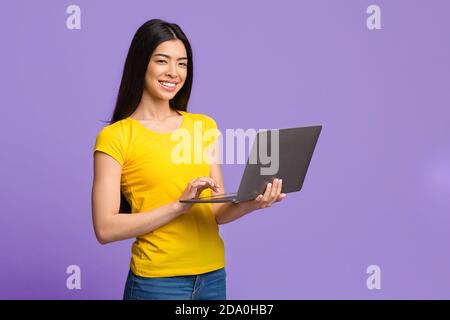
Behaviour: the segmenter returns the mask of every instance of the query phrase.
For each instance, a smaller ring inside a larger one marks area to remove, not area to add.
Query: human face
[[[145,87],[149,94],[157,99],[168,100],[173,99],[177,92],[182,88],[187,76],[187,66],[188,62],[187,57],[186,50],[182,41],[178,39],[166,41],[157,46],[150,58],[145,77]]]

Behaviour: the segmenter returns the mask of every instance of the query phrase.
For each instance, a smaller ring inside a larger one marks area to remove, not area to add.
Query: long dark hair
[[[187,111],[187,107],[191,91],[193,78],[193,63],[191,46],[186,36],[179,26],[174,23],[170,23],[160,19],[153,19],[144,23],[136,32],[133,38],[127,55],[114,111],[109,123],[112,124],[129,116],[135,111],[142,97],[145,81],[145,76],[151,55],[157,46],[164,41],[178,39],[182,41],[186,49],[188,61],[187,66],[187,74],[184,85],[169,102],[170,107],[175,110]],[[132,209],[121,191],[121,198],[120,213],[130,213]]]

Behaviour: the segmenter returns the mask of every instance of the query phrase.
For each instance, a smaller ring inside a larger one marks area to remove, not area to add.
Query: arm
[[[273,184],[268,184],[264,193],[264,195],[260,195],[253,200],[246,201],[238,203],[212,203],[212,208],[217,224],[225,224],[238,219],[258,209],[271,207],[272,203],[281,201],[287,194],[281,193],[282,185],[282,181],[278,179],[274,179]],[[212,195],[226,192],[224,186],[223,177],[220,163],[218,157],[212,157],[210,168],[210,176],[214,183],[219,185],[219,192],[211,191]],[[212,147],[218,149],[218,145],[217,143]],[[212,154],[219,155],[218,151]]]
[[[102,152],[94,152],[94,175],[92,191],[92,213],[94,229],[97,240],[102,244],[125,239],[132,238],[148,233],[166,224],[184,213],[184,209],[178,201],[159,207],[150,211],[137,214],[121,214],[118,212],[120,207],[120,188],[121,172],[122,168],[118,162],[108,155]]]
[[[240,218],[248,213],[252,211],[250,207],[247,202],[237,203],[212,203],[213,213],[214,213],[217,224],[225,224],[231,222]],[[211,164],[211,172],[210,176],[219,186],[220,192],[211,191],[212,195],[226,192],[224,186],[221,165],[218,163],[215,164]]]

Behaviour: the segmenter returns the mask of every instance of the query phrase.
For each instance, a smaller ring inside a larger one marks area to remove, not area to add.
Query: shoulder
[[[94,146],[94,151],[100,151],[109,155],[115,159],[122,166],[126,163],[129,143],[128,142],[128,136],[126,128],[127,126],[127,120],[121,120],[111,124],[107,125],[102,128],[97,135],[96,140]]]
[[[204,123],[205,123],[206,127],[217,127],[217,123],[213,117],[209,115],[202,113],[192,113],[184,111],[181,111],[182,114],[187,116],[191,118],[192,120],[196,121],[200,121]]]
[[[97,138],[112,139],[125,139],[128,130],[129,124],[127,119],[123,119],[115,122],[111,124],[107,125],[100,129],[97,135]]]

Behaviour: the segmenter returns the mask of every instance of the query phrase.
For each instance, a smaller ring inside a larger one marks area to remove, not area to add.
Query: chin
[[[176,95],[178,92],[179,91],[172,93],[165,93],[161,94],[161,96],[167,99],[173,99]]]

